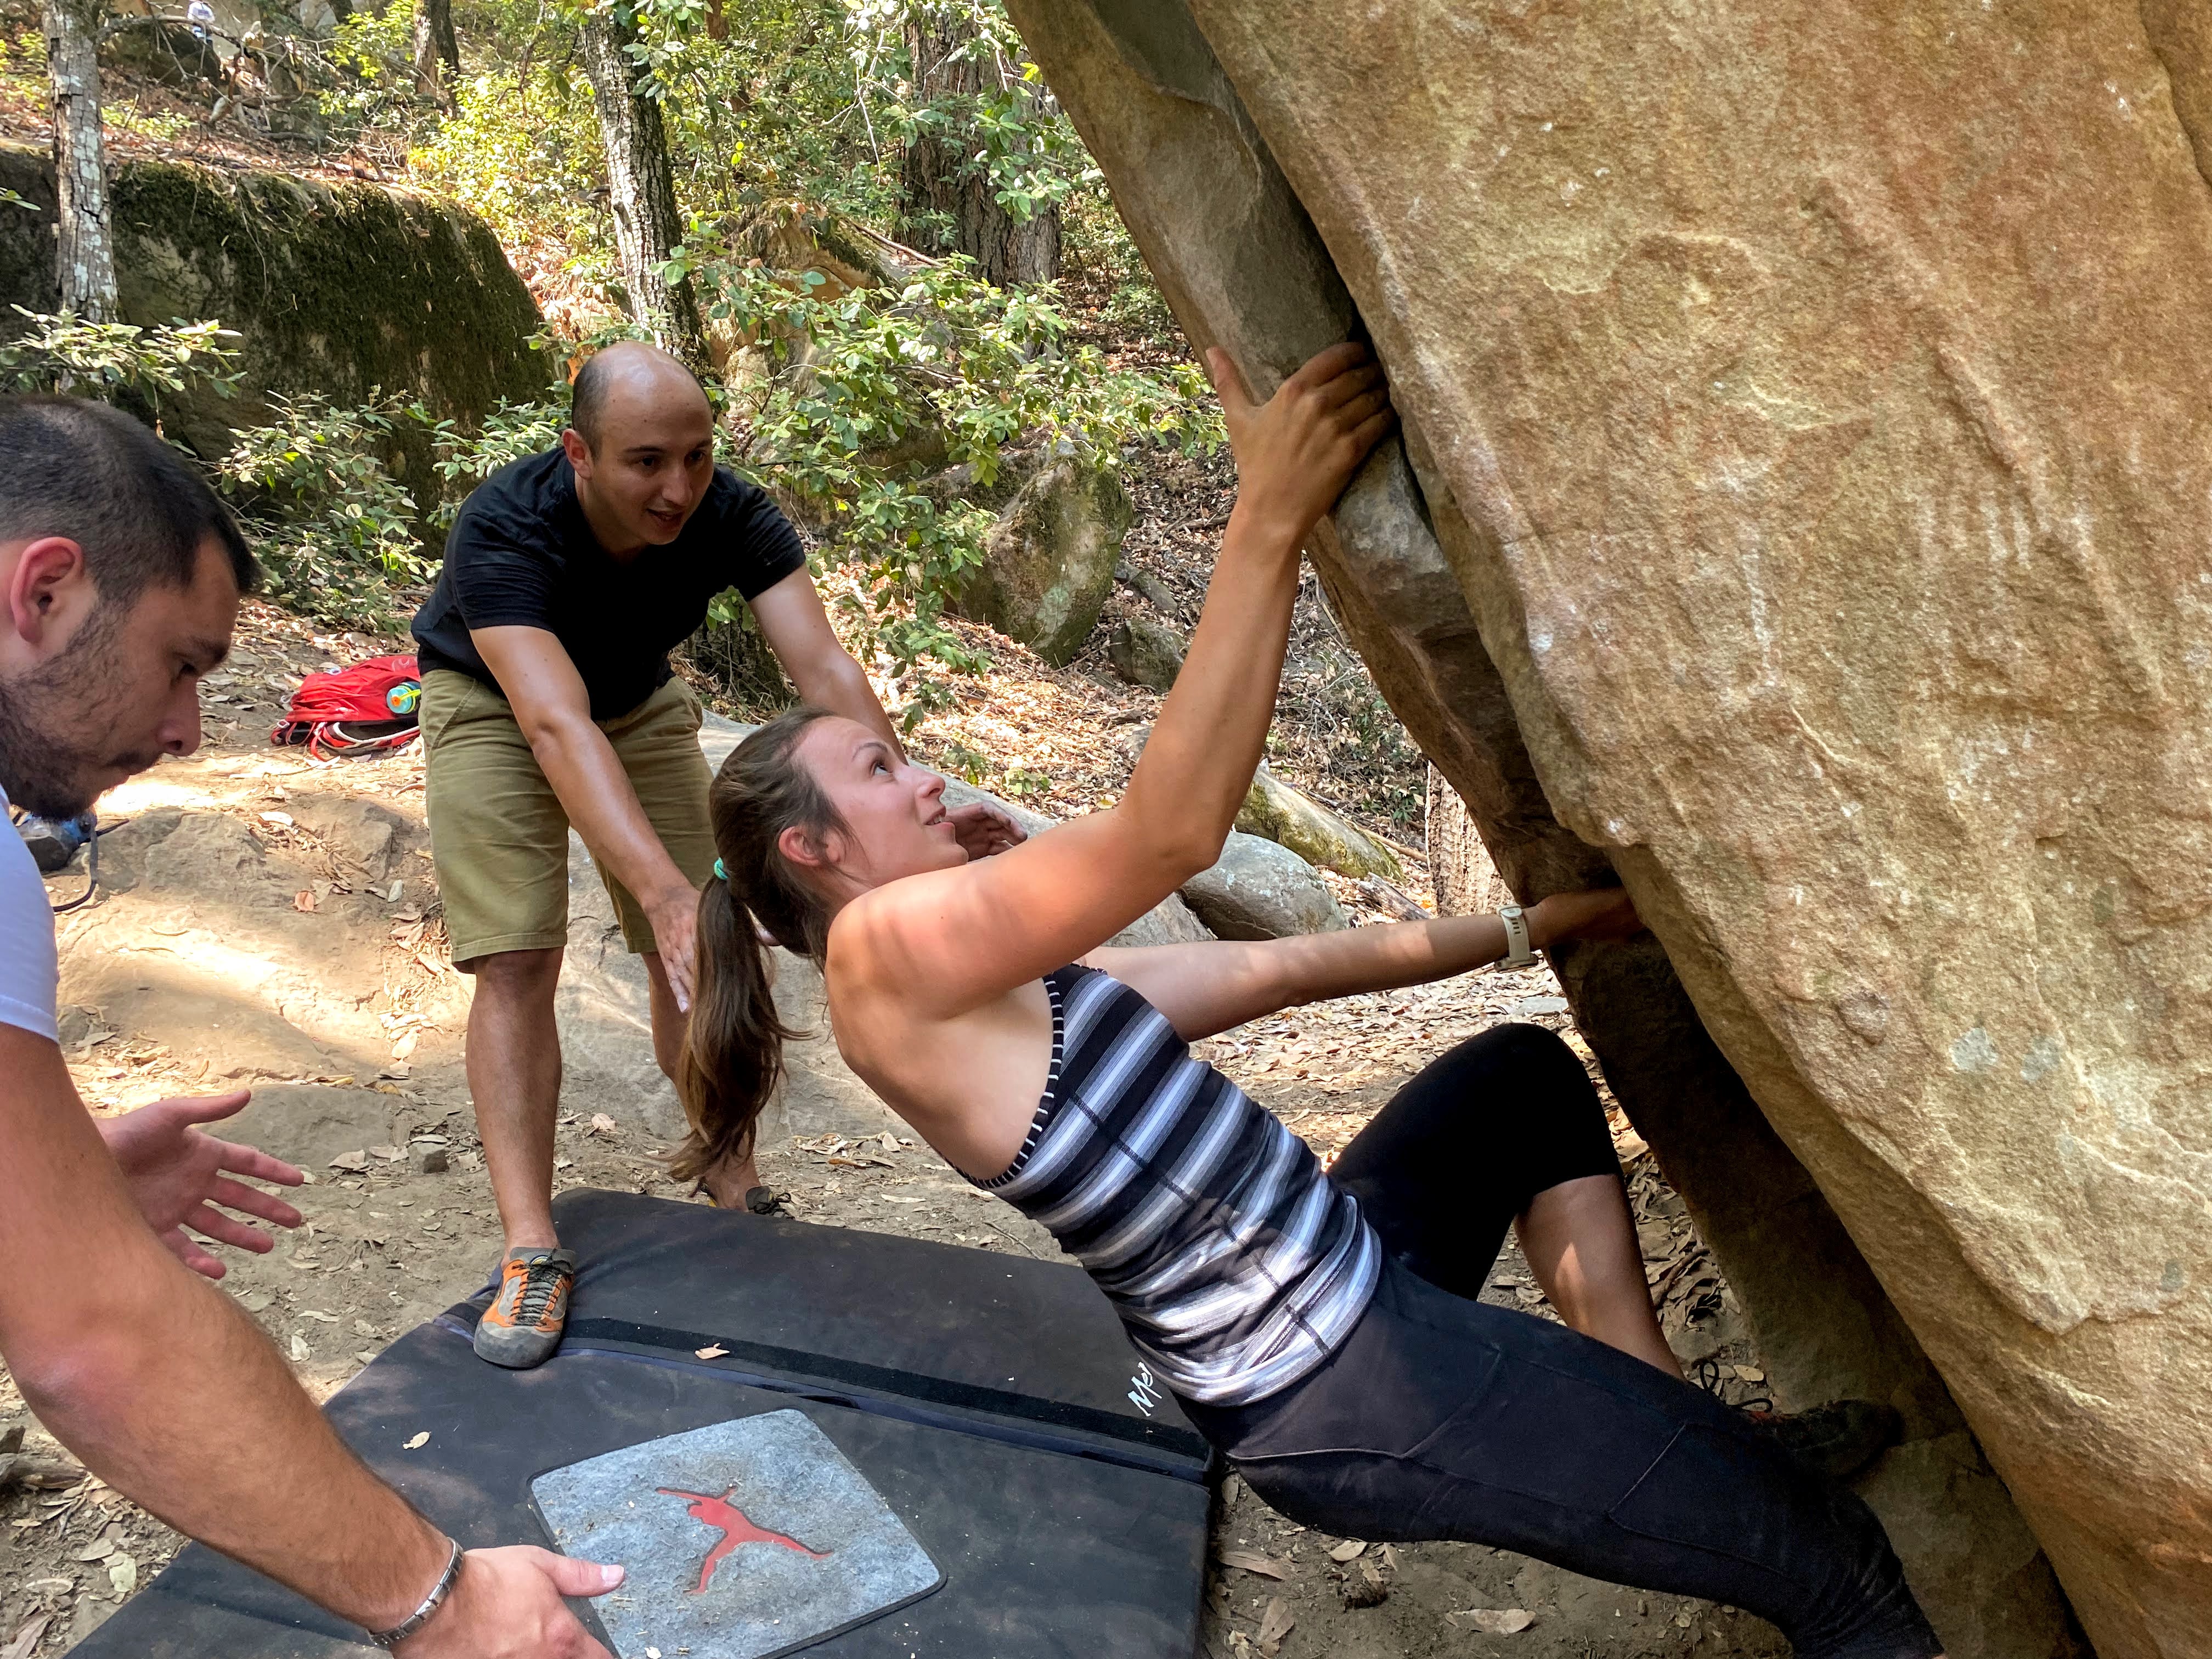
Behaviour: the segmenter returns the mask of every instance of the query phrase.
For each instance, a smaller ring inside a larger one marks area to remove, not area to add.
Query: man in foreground
[[[625,342],[596,354],[575,378],[571,423],[556,448],[508,465],[471,494],[453,526],[436,589],[412,623],[422,672],[427,809],[453,960],[475,980],[465,1062],[507,1247],[500,1290],[474,1337],[480,1358],[512,1369],[540,1364],[559,1346],[577,1260],[560,1247],[550,1207],[562,1069],[555,999],[568,930],[568,835],[572,824],[590,850],[650,985],[652,1034],[659,1068],[673,1079],[684,1046],[699,890],[714,864],[698,701],[671,669],[667,653],[700,627],[714,597],[735,587],[803,700],[857,720],[900,753],[892,726],[862,671],[832,632],[795,531],[763,490],[714,465],[714,414],[700,384],[673,356],[648,345]],[[710,1161],[695,1135],[674,1166],[725,1207],[775,1208],[750,1153]],[[952,815],[965,844],[978,856],[1022,839],[1004,816],[978,805]]]
[[[191,1125],[234,1111],[243,1099],[165,1103],[115,1121],[107,1145],[76,1092],[56,1041],[57,957],[49,902],[29,854],[11,832],[0,836],[0,1352],[39,1419],[100,1476],[172,1526],[295,1589],[412,1659],[605,1659],[560,1598],[605,1593],[622,1571],[527,1547],[461,1552],[341,1443],[259,1329],[178,1258],[220,1272],[182,1229],[265,1250],[268,1241],[212,1204],[296,1225],[292,1208],[221,1173],[297,1181],[287,1165],[208,1139]],[[229,515],[181,456],[118,411],[70,398],[0,398],[0,792],[34,812],[70,817],[132,773],[198,745],[198,680],[226,655],[240,599],[256,572]]]

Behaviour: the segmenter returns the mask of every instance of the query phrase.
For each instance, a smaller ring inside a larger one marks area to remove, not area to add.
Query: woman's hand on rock
[[[1358,467],[1396,420],[1382,372],[1366,345],[1349,342],[1326,349],[1296,371],[1264,404],[1254,402],[1233,360],[1218,347],[1206,352],[1207,368],[1220,400],[1239,476],[1238,512],[1271,536],[1293,544],[1301,543],[1317,520],[1333,506]]]
[[[1533,944],[1542,949],[1565,940],[1626,940],[1645,929],[1626,889],[1610,888],[1588,891],[1551,895],[1529,909],[1528,916]]]

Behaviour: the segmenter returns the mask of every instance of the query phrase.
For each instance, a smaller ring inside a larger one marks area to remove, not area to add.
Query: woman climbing
[[[1324,1173],[1305,1145],[1186,1044],[1291,1005],[1455,975],[1507,954],[1506,921],[1465,917],[1274,941],[1109,949],[1103,943],[1217,860],[1261,755],[1282,667],[1304,539],[1393,420],[1379,371],[1359,346],[1326,350],[1256,406],[1224,354],[1210,353],[1241,486],[1188,658],[1119,805],[971,863],[946,825],[941,779],[902,760],[865,726],[811,708],[789,713],[747,738],[721,769],[710,796],[719,872],[701,898],[699,979],[681,1084],[711,1158],[744,1148],[781,1071],[781,1026],[753,922],[823,967],[834,1034],[853,1068],[955,1168],[1046,1226],[1109,1296],[1140,1354],[1260,1495],[1296,1521],[1364,1539],[1480,1540],[1620,1583],[1736,1604],[1781,1626],[1802,1655],[1927,1659],[1941,1652],[1877,1522],[1861,1502],[1764,1443],[1737,1414],[1682,1381],[1655,1322],[1603,1115],[1580,1065],[1550,1032],[1514,1026],[1482,1035],[1423,1072]],[[1556,895],[1531,908],[1516,947],[1627,935],[1640,926],[1624,894]],[[1566,1328],[1474,1301],[1510,1223]]]

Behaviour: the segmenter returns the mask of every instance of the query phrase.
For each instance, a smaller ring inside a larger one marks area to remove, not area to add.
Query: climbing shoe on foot
[[[518,1249],[507,1252],[497,1294],[476,1328],[473,1343],[477,1356],[488,1362],[508,1369],[529,1369],[542,1364],[554,1353],[562,1339],[578,1260],[573,1252],[562,1249]]]
[[[1900,1437],[1903,1425],[1898,1412],[1886,1405],[1862,1399],[1843,1399],[1792,1413],[1752,1410],[1744,1413],[1756,1432],[1806,1467],[1839,1482],[1860,1472]]]

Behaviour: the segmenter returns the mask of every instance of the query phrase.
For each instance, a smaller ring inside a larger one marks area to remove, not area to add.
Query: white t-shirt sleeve
[[[58,1042],[57,1008],[58,973],[53,915],[46,890],[30,852],[0,810],[0,1021]],[[6,798],[0,793],[0,809],[4,809]]]

